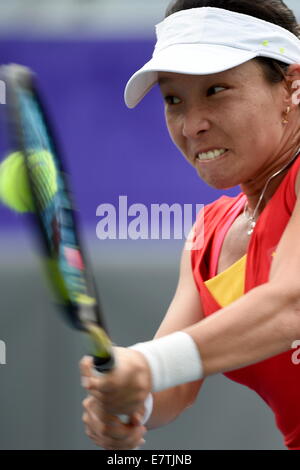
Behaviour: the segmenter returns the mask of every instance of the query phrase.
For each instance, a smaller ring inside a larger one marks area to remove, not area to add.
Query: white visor
[[[196,75],[204,75],[218,73],[233,68],[259,56],[272,58],[287,64],[300,63],[300,41],[296,36],[285,29],[272,23],[246,15],[218,8],[202,7],[180,11],[171,15],[156,26],[157,41],[152,59],[148,62],[131,77],[126,86],[124,96],[126,105],[130,108],[134,108],[158,80],[157,72],[169,72]]]

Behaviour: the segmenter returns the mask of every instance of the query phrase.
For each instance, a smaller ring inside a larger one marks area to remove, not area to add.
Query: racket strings
[[[40,107],[33,94],[20,90],[19,95],[20,107],[19,111],[22,124],[23,136],[27,156],[27,165],[30,175],[30,179],[33,187],[34,199],[37,205],[37,209],[41,216],[42,222],[46,230],[51,255],[57,257],[69,292],[74,301],[83,295],[87,295],[88,291],[83,273],[84,267],[79,251],[71,212],[71,207],[66,189],[57,169],[55,155],[49,134]],[[48,173],[50,168],[55,176],[55,184],[57,189],[53,193],[53,180]]]

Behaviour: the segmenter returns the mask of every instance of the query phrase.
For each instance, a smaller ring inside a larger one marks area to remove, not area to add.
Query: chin
[[[198,174],[198,175],[202,181],[206,183],[209,187],[219,190],[226,190],[231,189],[239,185],[240,183],[238,182],[234,183],[227,181],[220,179],[222,178],[217,179],[211,178],[212,179],[206,178],[205,178],[201,175]]]
[[[206,183],[206,184],[214,189],[221,190],[228,190],[233,188],[237,186],[238,185],[219,185]]]

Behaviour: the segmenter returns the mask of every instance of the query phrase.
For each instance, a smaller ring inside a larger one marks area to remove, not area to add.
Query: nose
[[[210,129],[210,125],[207,113],[204,109],[194,106],[188,109],[187,109],[185,113],[183,118],[182,133],[184,137],[189,138],[196,138],[204,132]]]

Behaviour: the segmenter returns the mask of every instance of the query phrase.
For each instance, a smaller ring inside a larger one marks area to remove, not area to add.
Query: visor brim
[[[237,48],[219,45],[197,44],[176,44],[155,53],[154,57],[133,75],[128,82],[125,89],[124,96],[125,102],[128,108],[134,108],[158,81],[158,72],[166,72],[193,75],[206,75],[223,72],[242,64],[254,58],[258,55],[255,51],[247,51]]]

